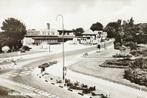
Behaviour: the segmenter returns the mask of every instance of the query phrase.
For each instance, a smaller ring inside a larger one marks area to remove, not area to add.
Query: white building
[[[23,46],[30,45],[32,45],[34,43],[34,39],[30,38],[24,37],[23,41],[22,39]]]
[[[62,30],[50,29],[51,30],[45,29],[39,30],[31,29],[29,30],[28,30],[26,35],[23,41],[24,44],[28,44],[32,43],[32,40],[34,40],[33,44],[39,45],[45,42],[45,43],[52,44],[56,44],[62,42],[63,40],[62,34],[63,32]],[[64,41],[71,40],[74,38],[74,32],[71,30],[64,30]]]
[[[106,39],[107,37],[107,32],[99,31],[93,31],[89,29],[87,30],[82,34],[84,39],[85,37],[87,40],[86,39],[87,43],[97,44],[95,43],[101,43],[101,41]]]
[[[58,36],[59,34],[59,32],[55,29],[49,29],[51,30],[45,29],[37,30],[33,29],[29,29],[28,31],[27,29],[27,35],[30,36],[34,36],[38,35],[45,36],[51,35],[52,36]]]
[[[57,30],[53,29],[50,30],[46,29],[41,29],[43,30],[39,30],[39,35],[45,35],[58,36],[59,34],[59,32]]]

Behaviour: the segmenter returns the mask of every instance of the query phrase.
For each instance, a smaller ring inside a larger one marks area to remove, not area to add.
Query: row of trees
[[[24,24],[18,20],[14,18],[7,18],[9,19],[5,19],[5,20],[2,24],[2,28],[1,26],[2,32],[0,32],[0,50],[1,52],[1,48],[4,46],[9,46],[10,48],[10,50],[14,51],[19,49],[22,45],[22,44],[21,42],[24,37],[24,36],[26,33],[26,28]]]
[[[120,49],[122,45],[123,46],[131,47],[129,48],[132,49],[132,50],[138,48],[135,46],[139,43],[146,43],[147,41],[146,36],[147,38],[147,24],[143,23],[145,24],[134,24],[134,19],[132,18],[126,21],[126,20],[121,21],[123,20],[119,19],[116,22],[112,22],[108,23],[104,28],[103,25],[99,22],[95,23],[89,28],[93,31],[97,31],[102,30],[106,32],[107,32],[108,36],[106,37],[111,38],[115,38],[115,43],[114,41],[115,47],[116,49]]]
[[[99,22],[95,22],[97,23],[92,24],[90,28],[92,31],[99,31],[103,30],[103,25]],[[75,36],[82,36],[82,34],[84,31],[85,30],[81,27],[79,28],[73,29],[73,31],[75,34]]]

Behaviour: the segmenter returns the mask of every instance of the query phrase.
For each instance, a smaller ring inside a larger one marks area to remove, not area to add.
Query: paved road
[[[29,92],[36,91],[37,94],[43,93],[47,93],[48,96],[43,96],[40,98],[45,98],[49,96],[55,98],[77,98],[85,98],[85,96],[83,97],[77,94],[72,93],[69,91],[61,89],[63,88],[56,87],[50,84],[43,82],[39,79],[33,76],[31,73],[34,68],[39,65],[50,60],[56,60],[61,58],[62,56],[62,54],[60,53],[58,54],[57,54],[41,57],[32,58],[28,60],[18,62],[17,64],[20,65],[20,68],[13,69],[13,70],[6,73],[0,76],[2,81],[1,80],[0,85],[7,87],[9,87],[18,91],[25,92]],[[70,71],[71,70],[68,70],[68,74],[70,78],[83,82],[88,83],[86,84],[96,85],[98,88],[111,92],[111,98],[136,98],[139,92],[138,90],[122,85],[110,82],[93,77]],[[80,50],[70,52],[66,52],[65,54],[67,62],[68,61],[75,58],[81,54],[81,56],[84,52],[91,51],[92,51],[96,49],[94,46],[93,48],[91,48]],[[141,91],[142,95],[147,96],[147,94],[146,92],[142,92]],[[55,65],[54,68],[59,68],[59,67],[58,63],[56,67]],[[7,85],[6,83],[7,81]],[[5,86],[4,84],[5,82]],[[61,68],[61,65],[60,66]]]
[[[58,87],[53,87],[52,85],[42,84],[42,82],[36,82],[35,77],[34,79],[31,75],[32,70],[39,65],[43,63],[48,62],[55,59],[60,58],[62,57],[62,53],[56,53],[58,54],[47,55],[40,57],[36,57],[29,59],[25,59],[21,61],[17,62],[18,63],[16,64],[20,66],[13,66],[12,67],[13,70],[4,73],[0,75],[1,79],[0,80],[4,80],[0,82],[0,85],[11,88],[11,89],[15,89],[17,91],[25,92],[30,87],[28,86],[35,88],[41,88],[38,90],[41,90],[45,92],[52,93],[51,96],[56,95],[52,98],[57,98],[59,94],[60,98],[64,98],[68,97],[73,98],[83,98],[83,97],[77,94],[74,94],[67,90],[63,91],[64,90]],[[81,53],[88,52],[86,51],[91,51],[96,49],[95,45],[94,47],[89,48],[80,50],[78,50],[67,52],[65,54],[66,57],[75,55],[79,55]],[[27,88],[23,88],[22,84],[28,85],[30,85],[25,87]],[[45,97],[40,97],[42,98],[46,97],[44,96]],[[6,83],[6,84],[4,83],[5,81]],[[30,90],[29,92],[31,93]],[[11,82],[12,80],[12,84]],[[14,81],[16,82],[13,82]],[[17,83],[18,82],[20,83]],[[64,93],[66,94],[63,94]]]

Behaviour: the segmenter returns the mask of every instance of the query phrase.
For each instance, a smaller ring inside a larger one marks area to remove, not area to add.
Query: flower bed
[[[124,55],[120,54],[116,54],[112,56],[115,58],[128,58],[128,59],[132,57],[131,55]]]
[[[125,59],[121,59],[117,60],[107,60],[102,64],[98,66],[102,67],[115,68],[128,68],[128,67],[132,61],[132,60],[127,59],[129,60]]]

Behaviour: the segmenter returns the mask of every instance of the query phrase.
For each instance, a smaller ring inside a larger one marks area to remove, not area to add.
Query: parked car
[[[21,52],[30,51],[31,48],[27,46],[22,46],[20,49]]]

